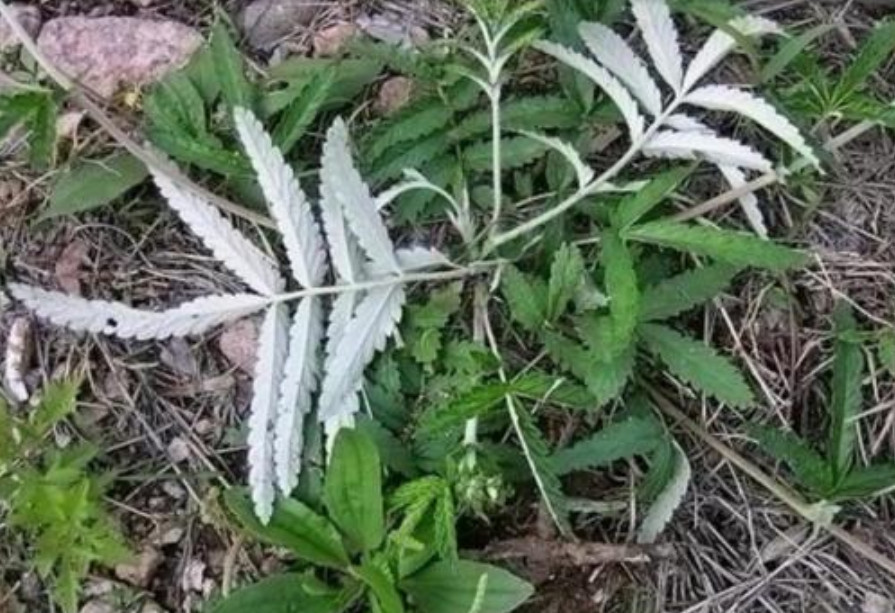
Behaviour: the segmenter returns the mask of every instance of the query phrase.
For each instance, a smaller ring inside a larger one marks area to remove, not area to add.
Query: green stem
[[[499,247],[524,235],[557,218],[578,204],[586,198],[598,192],[600,188],[617,175],[637,156],[645,145],[682,103],[684,95],[679,95],[668,106],[639,137],[635,139],[624,155],[614,164],[586,186],[578,190],[559,204],[511,230],[492,236],[483,249],[483,255],[487,255]]]
[[[496,232],[502,212],[502,144],[501,140],[502,136],[500,109],[502,90],[499,84],[492,84],[492,90],[490,95],[491,101],[492,133],[492,173],[493,205],[491,225],[492,232]]]

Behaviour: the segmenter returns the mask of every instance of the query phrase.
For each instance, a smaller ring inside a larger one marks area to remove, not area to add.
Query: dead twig
[[[499,541],[491,544],[484,551],[484,557],[498,561],[523,559],[529,563],[548,564],[554,567],[575,567],[600,565],[610,563],[635,563],[642,564],[674,557],[674,548],[668,544],[652,545],[624,544],[613,544],[589,542],[573,542],[543,539],[533,536]]]

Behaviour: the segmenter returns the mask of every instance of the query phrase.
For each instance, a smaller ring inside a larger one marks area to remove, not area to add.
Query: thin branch
[[[821,528],[865,558],[895,577],[895,561],[881,553],[868,543],[844,529],[835,525],[830,521],[824,521],[824,517],[817,505],[811,505],[789,487],[777,481],[743,456],[723,443],[686,415],[659,391],[648,385],[644,385],[661,412],[678,423],[725,459],[757,482],[804,519]]]
[[[24,48],[33,58],[45,73],[62,89],[69,93],[74,102],[83,108],[94,121],[104,129],[130,153],[149,168],[167,176],[181,188],[191,191],[224,211],[261,226],[275,228],[273,221],[267,217],[230,201],[207,190],[194,182],[172,165],[138,143],[120,128],[105,111],[90,98],[85,89],[57,68],[40,50],[34,40],[17,21],[4,0],[0,0],[0,14],[6,21]]]

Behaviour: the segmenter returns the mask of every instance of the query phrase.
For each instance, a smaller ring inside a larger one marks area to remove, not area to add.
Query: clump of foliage
[[[294,499],[279,499],[268,524],[257,521],[250,501],[235,489],[227,493],[227,507],[250,534],[269,544],[287,548],[308,567],[305,571],[272,576],[237,592],[211,608],[211,613],[311,611],[330,613],[348,610],[365,600],[373,612],[392,613],[415,611],[430,613],[509,613],[528,599],[534,588],[501,568],[460,558],[457,552],[453,495],[444,482],[435,476],[406,482],[387,498],[383,494],[382,469],[376,445],[358,430],[342,429],[336,438],[323,489],[324,514]]]
[[[81,443],[59,450],[48,438],[50,432],[75,410],[78,385],[72,382],[50,384],[44,392],[38,405],[25,417],[18,417],[0,398],[0,516],[11,530],[25,538],[33,549],[31,556],[36,572],[52,586],[53,598],[66,613],[77,611],[81,583],[93,563],[109,565],[125,560],[129,553],[115,524],[105,511],[102,499],[109,479],[92,474],[87,467],[98,451],[94,446]]]
[[[824,501],[835,502],[866,498],[892,487],[895,483],[895,464],[887,462],[865,466],[856,465],[858,427],[856,423],[861,413],[864,369],[863,342],[850,307],[843,303],[835,310],[834,355],[827,408],[828,438],[824,453],[820,452],[808,441],[791,431],[765,426],[752,426],[751,432],[761,448],[789,467],[798,485],[816,498]]]

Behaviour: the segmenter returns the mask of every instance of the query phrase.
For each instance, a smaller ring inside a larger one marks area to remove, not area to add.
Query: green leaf
[[[862,45],[856,58],[848,63],[848,67],[839,80],[833,95],[834,104],[839,105],[847,102],[850,96],[863,87],[876,70],[889,58],[895,48],[895,20],[886,20],[877,24],[870,36]]]
[[[674,168],[655,177],[639,191],[623,199],[616,209],[614,224],[620,231],[624,231],[641,219],[657,206],[666,200],[694,170],[695,165],[688,165]]]
[[[365,563],[362,567],[351,567],[351,573],[366,584],[370,589],[379,607],[378,611],[382,613],[404,613],[404,607],[400,596],[391,578],[375,565],[371,563]]]
[[[214,104],[221,92],[221,88],[210,45],[206,44],[195,53],[183,70],[183,74],[190,80],[206,104],[210,106]]]
[[[883,464],[857,468],[851,471],[832,492],[833,500],[863,499],[880,493],[885,490],[889,490],[895,486],[895,464]]]
[[[614,356],[626,350],[630,345],[639,318],[640,299],[637,275],[635,271],[633,259],[623,240],[612,230],[606,230],[602,236],[602,260],[605,270],[605,288],[609,297],[610,317],[612,324],[612,334],[609,353]]]
[[[512,317],[525,329],[532,332],[538,331],[545,322],[547,306],[546,299],[546,292],[539,280],[533,278],[521,272],[514,265],[507,265],[503,270],[501,277],[501,290],[509,306]]]
[[[469,613],[476,599],[477,588],[483,574],[488,577],[484,598],[480,599],[478,613],[509,613],[517,608],[530,598],[534,591],[531,585],[502,569],[489,565],[463,560],[456,562],[436,562],[401,583],[401,588],[411,596],[416,606],[416,610],[428,613]]]
[[[0,96],[0,139],[4,138],[11,129],[20,124],[28,120],[33,111],[49,93],[43,92],[26,92],[13,95]]]
[[[594,435],[569,447],[560,450],[553,454],[551,461],[557,474],[562,475],[575,471],[606,466],[618,460],[651,453],[664,439],[664,431],[655,419],[632,418],[613,423],[600,430]]]
[[[624,234],[626,238],[633,240],[706,256],[734,265],[759,267],[775,271],[780,271],[805,265],[808,259],[804,253],[759,238],[750,234],[667,221],[657,221],[633,227]]]
[[[891,376],[895,376],[895,330],[887,329],[881,335],[879,339],[878,350],[878,358],[883,367],[886,369]]]
[[[546,316],[549,321],[555,321],[563,314],[583,283],[585,275],[585,264],[580,252],[577,247],[564,243],[555,254],[551,268],[547,297]]]
[[[385,466],[397,472],[406,477],[415,477],[418,471],[416,467],[413,454],[408,449],[395,435],[377,420],[360,414],[356,421],[356,428],[375,442]]]
[[[338,59],[320,58],[292,57],[270,68],[270,79],[275,82],[284,81],[288,87],[268,93],[263,102],[263,111],[267,117],[287,107],[308,82],[318,75],[330,73],[335,77],[331,86],[323,109],[330,109],[352,102],[369,85],[377,79],[383,67],[381,62],[374,58],[342,58]]]
[[[672,440],[665,436],[650,457],[649,462],[649,467],[644,477],[638,493],[638,498],[648,502],[654,501],[667,487],[674,475],[676,459],[676,449]]]
[[[327,519],[317,514],[301,502],[291,499],[279,499],[275,505],[273,516],[267,525],[260,524],[256,516],[250,499],[242,490],[232,489],[225,493],[224,498],[227,508],[248,533],[267,543],[288,548],[297,556],[312,563],[336,569],[345,569],[350,563],[337,530]]]
[[[181,71],[168,76],[158,83],[144,101],[144,111],[154,125],[163,130],[176,131],[182,131],[189,134],[204,134],[207,130],[207,122],[204,100],[192,81]]]
[[[382,479],[380,459],[375,444],[360,431],[344,428],[337,435],[324,485],[324,501],[332,519],[353,544],[366,552],[372,551],[379,547],[384,537],[384,516],[382,494]]]
[[[670,478],[665,487],[656,497],[646,512],[637,533],[637,543],[653,543],[664,530],[672,518],[674,513],[681,505],[688,489],[692,474],[692,469],[686,454],[677,442],[672,441],[672,446],[675,453],[674,466]]]
[[[808,489],[819,495],[824,495],[829,489],[831,485],[831,476],[829,468],[825,460],[808,443],[791,431],[785,431],[775,427],[753,425],[748,428],[749,433],[764,451],[787,465],[802,485]]]
[[[302,137],[317,116],[321,108],[329,96],[335,77],[334,72],[326,72],[315,76],[301,91],[295,99],[285,110],[277,123],[272,135],[273,143],[285,154],[289,153]]]
[[[765,85],[774,79],[815,40],[828,32],[833,28],[833,24],[820,24],[803,32],[797,36],[786,39],[785,43],[781,45],[779,49],[762,68],[759,79]]]
[[[209,46],[215,68],[223,99],[231,110],[236,107],[252,109],[254,105],[254,91],[245,74],[245,63],[225,23],[219,20],[212,28]]]
[[[59,174],[54,182],[49,200],[49,206],[41,215],[42,220],[58,216],[88,211],[110,203],[141,183],[148,177],[148,172],[143,163],[127,152],[117,152],[101,160],[86,160]]]
[[[339,597],[334,595],[309,594],[305,587],[305,577],[297,574],[283,574],[269,577],[249,586],[239,589],[225,599],[210,607],[207,613],[297,613],[334,613],[338,611]]]
[[[717,263],[690,270],[673,277],[666,279],[644,291],[641,301],[640,321],[646,322],[669,319],[692,309],[716,297],[727,288],[741,269],[724,263]]]
[[[442,490],[435,503],[434,516],[435,547],[442,558],[454,561],[458,560],[456,527],[457,515],[452,489],[448,483],[444,481]]]
[[[829,408],[831,421],[828,456],[835,484],[841,482],[849,471],[854,459],[854,451],[857,433],[855,421],[860,413],[862,401],[863,356],[860,344],[850,337],[858,329],[849,305],[843,302],[838,305],[834,314],[836,340],[833,366],[832,395]]]
[[[251,167],[247,160],[241,154],[225,149],[223,145],[213,137],[209,135],[201,139],[182,132],[175,132],[151,127],[148,131],[148,136],[151,142],[179,161],[226,176],[249,176],[251,172]]]
[[[43,392],[38,407],[31,417],[31,423],[37,437],[42,437],[51,429],[64,419],[75,412],[77,405],[77,396],[80,386],[79,382],[72,380],[51,382]]]
[[[545,156],[550,148],[542,143],[524,136],[504,138],[501,142],[501,167],[505,171],[523,167]],[[491,170],[493,154],[491,141],[483,141],[465,148],[463,155],[467,166],[470,170],[483,172]]]
[[[408,108],[400,110],[395,116],[381,123],[374,128],[365,148],[366,156],[371,162],[376,162],[391,148],[401,144],[416,141],[426,136],[441,130],[453,119],[453,111],[445,105],[443,101],[438,98],[427,98],[418,102],[411,104]]]
[[[582,116],[576,105],[561,97],[546,96],[542,97],[531,96],[503,102],[501,106],[501,127],[507,131],[520,130],[541,130],[575,128],[581,126]],[[489,133],[491,129],[491,110],[483,110],[468,115],[448,134],[453,142],[460,142]]]
[[[543,338],[547,351],[559,365],[585,383],[588,391],[595,397],[595,408],[601,407],[619,396],[633,373],[634,359],[634,346],[630,347],[608,360],[592,351],[587,351],[579,344],[561,335],[550,333],[544,333]]]
[[[56,102],[52,95],[48,94],[40,98],[38,103],[32,111],[28,124],[30,133],[29,138],[29,162],[34,168],[45,169],[51,166],[55,158],[56,135],[56,124],[58,109]]]
[[[639,329],[639,333],[648,350],[662,360],[672,373],[695,388],[733,407],[744,408],[754,404],[754,395],[740,372],[727,360],[703,343],[682,335],[668,327],[655,324],[644,324]]]

